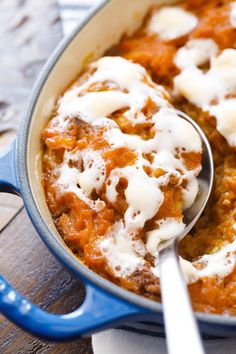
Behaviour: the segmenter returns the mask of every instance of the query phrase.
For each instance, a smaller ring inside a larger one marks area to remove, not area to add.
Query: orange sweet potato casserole
[[[97,273],[124,288],[160,302],[157,246],[163,240],[173,236],[184,229],[183,213],[194,201],[198,192],[197,177],[201,169],[201,141],[193,127],[179,116],[176,108],[186,113],[198,123],[205,133],[212,148],[215,167],[215,178],[211,198],[203,214],[191,233],[184,238],[179,247],[180,263],[188,285],[194,309],[203,312],[236,315],[236,157],[235,153],[236,141],[236,2],[225,0],[187,0],[178,5],[151,8],[141,28],[131,37],[125,36],[101,58],[87,65],[84,70],[59,98],[54,111],[42,134],[43,156],[43,184],[47,203],[55,224],[64,241],[81,262]]]

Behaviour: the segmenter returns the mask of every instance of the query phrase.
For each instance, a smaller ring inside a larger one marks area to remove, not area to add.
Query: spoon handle
[[[174,241],[170,245],[160,250],[159,256],[160,268],[160,278],[162,299],[164,315],[165,328],[167,340],[168,354],[201,354],[205,353],[202,343],[197,324],[190,301],[186,285],[181,272],[178,259],[176,255]]]

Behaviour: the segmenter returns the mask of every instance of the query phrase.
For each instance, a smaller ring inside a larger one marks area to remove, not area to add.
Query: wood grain
[[[39,305],[42,308],[54,313],[67,313],[77,308],[82,301],[84,294],[84,288],[82,283],[66,271],[54,258],[43,243],[31,224],[26,213],[23,209],[0,235],[0,264],[1,274],[13,285],[32,302]],[[0,316],[0,353],[7,353],[11,354],[22,353],[67,353],[92,354],[91,344],[89,339],[75,341],[68,343],[51,343],[37,339],[24,332]]]
[[[32,87],[44,63],[62,37],[61,25],[56,0],[45,0],[41,1],[29,0],[1,0],[0,3],[0,106],[0,155],[14,139],[20,122],[24,118]],[[0,197],[0,231],[20,209],[23,205],[18,200],[6,195]],[[3,207],[6,202],[6,208]]]

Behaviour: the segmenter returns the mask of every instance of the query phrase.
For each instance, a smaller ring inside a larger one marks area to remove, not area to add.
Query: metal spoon
[[[176,248],[181,239],[190,231],[200,216],[208,200],[212,188],[214,171],[213,166],[213,161],[211,149],[207,139],[199,126],[189,117],[185,114],[179,111],[179,116],[191,123],[199,134],[202,142],[203,155],[202,156],[202,170],[198,176],[199,188],[198,196],[192,206],[184,212],[184,221],[186,226],[183,232],[175,237],[161,243],[158,248],[159,254],[160,279],[165,328],[167,340],[168,354],[203,354],[204,350],[198,328],[189,297],[186,284],[180,269]]]

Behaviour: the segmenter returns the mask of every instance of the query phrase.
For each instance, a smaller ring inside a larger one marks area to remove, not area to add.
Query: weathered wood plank
[[[43,243],[31,224],[24,210],[23,209],[0,235],[0,265],[1,273],[5,277],[23,294],[31,301],[42,308],[55,313],[67,313],[77,308],[81,302],[84,296],[84,288],[82,283],[66,271],[54,258]],[[0,353],[21,353],[69,353],[92,354],[90,340],[79,340],[64,344],[51,343],[37,339],[24,332],[0,316]]]
[[[27,103],[30,96],[32,87],[38,75],[43,64],[62,37],[62,34],[58,9],[56,0],[46,0],[42,1],[28,0],[2,0],[0,3],[0,106],[0,155],[12,141],[16,134],[20,122],[24,117],[27,107]],[[0,197],[0,231],[23,205],[18,200],[6,195]],[[1,208],[6,203],[7,208]],[[12,204],[12,208],[8,207]]]

